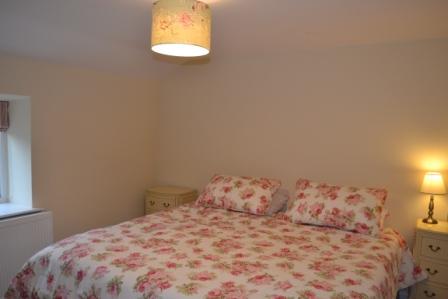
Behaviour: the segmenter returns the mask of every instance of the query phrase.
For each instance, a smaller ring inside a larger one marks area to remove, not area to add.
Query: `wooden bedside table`
[[[422,222],[422,219],[418,219],[416,226],[416,237],[413,254],[416,261],[428,274],[428,279],[418,284],[416,288],[413,289],[413,298],[418,299],[428,298],[439,299],[448,299],[448,222],[439,220],[439,223],[435,225],[426,224]]]
[[[176,207],[185,203],[191,202],[196,200],[198,196],[197,191],[193,189],[180,187],[168,186],[162,186],[158,187],[151,188],[146,191],[145,202],[145,214],[149,214],[160,211]]]

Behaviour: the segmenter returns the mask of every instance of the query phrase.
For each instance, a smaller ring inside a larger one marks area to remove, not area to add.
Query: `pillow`
[[[226,209],[250,213],[260,215],[266,215],[272,202],[272,195],[279,189],[281,182],[275,179],[263,178],[233,176],[225,175],[214,175],[196,201],[196,204],[206,206]]]
[[[266,214],[267,215],[271,216],[279,212],[285,212],[289,198],[289,191],[286,189],[279,188],[273,195],[271,204]]]
[[[384,228],[384,224],[386,220],[389,216],[390,215],[389,210],[385,207],[383,207],[383,210],[380,217],[380,228],[382,229]]]
[[[303,223],[335,227],[340,229],[347,230],[369,235],[377,235],[382,229],[385,214],[383,210],[387,193],[386,189],[367,188],[345,187],[314,182],[304,179],[299,179],[296,184],[296,194],[295,198],[288,208],[286,215],[289,220],[295,223]]]

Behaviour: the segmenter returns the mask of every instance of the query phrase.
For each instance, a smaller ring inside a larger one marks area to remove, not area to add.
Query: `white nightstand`
[[[422,219],[418,219],[416,226],[416,238],[413,253],[417,263],[428,273],[429,277],[427,280],[420,283],[413,290],[413,298],[418,299],[430,298],[437,299],[448,299],[448,222],[439,220],[438,224],[432,225],[423,223]]]
[[[198,196],[197,191],[193,189],[181,187],[167,186],[162,186],[158,187],[151,188],[146,191],[145,202],[145,214],[149,214],[160,211],[176,207],[185,203],[191,202],[196,200]]]

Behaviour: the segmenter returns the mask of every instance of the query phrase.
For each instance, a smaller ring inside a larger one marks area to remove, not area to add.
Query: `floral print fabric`
[[[196,206],[189,204],[175,209],[161,212],[106,228],[94,230],[65,239],[41,251],[31,258],[12,282],[5,296],[6,299],[19,298],[178,298],[231,299],[260,298],[298,298],[303,299],[338,298],[394,298],[398,287],[406,287],[422,277],[411,267],[400,268],[403,257],[411,257],[403,239],[394,230],[385,230],[378,238],[331,228],[299,225],[277,218]],[[412,258],[407,266],[413,265]]]
[[[381,231],[384,218],[386,214],[384,210],[384,205],[387,194],[386,189],[348,187],[344,187],[314,182],[304,179],[299,179],[296,184],[296,198],[290,205],[286,213],[286,217],[295,223],[303,223],[334,227],[342,229],[375,236]]]
[[[220,175],[215,175],[195,202],[199,205],[226,209],[250,213],[260,215],[266,215],[272,202],[272,196],[279,188],[281,184],[279,180],[264,178],[244,177]]]

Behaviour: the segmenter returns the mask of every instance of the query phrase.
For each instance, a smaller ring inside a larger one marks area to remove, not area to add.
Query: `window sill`
[[[42,209],[38,209],[26,206],[10,203],[0,203],[0,221],[7,218],[17,217],[23,215],[34,213],[41,211],[42,211]]]

